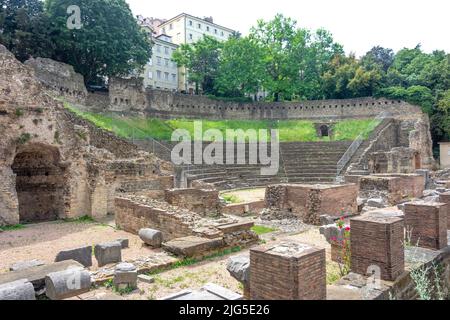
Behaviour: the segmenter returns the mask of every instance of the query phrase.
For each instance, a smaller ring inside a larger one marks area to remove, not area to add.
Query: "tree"
[[[323,75],[323,87],[324,93],[327,98],[341,99],[357,97],[373,96],[382,78],[378,68],[367,72],[353,54],[348,57],[342,56],[337,56],[331,61],[330,70]]]
[[[253,40],[249,38],[231,38],[224,43],[220,58],[220,62],[215,86],[219,94],[223,96],[243,96],[247,94],[255,94],[258,90],[263,82],[264,74],[264,66],[262,62],[264,53],[261,47]]]
[[[300,65],[296,59],[301,53],[302,47],[306,45],[305,36],[306,38],[306,31],[297,29],[296,25],[296,21],[285,17],[278,13],[273,20],[266,22],[260,19],[257,23],[257,26],[251,29],[250,38],[254,40],[263,48],[264,52],[263,62],[265,67],[264,88],[270,91],[275,101],[279,101],[282,97],[289,98],[295,93],[295,86],[300,76]]]
[[[219,60],[222,44],[214,38],[205,35],[204,38],[197,42],[192,44],[182,44],[173,55],[173,59],[180,67],[186,67],[189,81],[194,82],[196,87],[196,94],[200,93],[198,88],[202,88],[203,93],[208,94],[215,94],[215,89],[214,80],[216,79],[218,72],[219,64]]]
[[[144,31],[140,28],[135,20],[127,3],[123,0],[46,0],[45,7],[50,18],[54,23],[53,34],[57,39],[54,59],[73,65],[75,70],[83,75],[86,83],[95,82],[99,77],[126,76],[134,72],[140,72],[151,56],[151,45],[150,40]],[[67,24],[68,15],[67,8],[73,4],[80,8],[82,28],[78,29],[68,29]]]
[[[367,70],[372,70],[378,68],[380,68],[385,74],[394,62],[394,53],[392,49],[384,48],[380,46],[375,46],[362,57],[361,62],[362,66]]]
[[[43,10],[43,3],[38,0],[0,0],[0,42],[6,47],[22,62],[32,57],[52,57],[55,47],[50,34],[50,20]]]

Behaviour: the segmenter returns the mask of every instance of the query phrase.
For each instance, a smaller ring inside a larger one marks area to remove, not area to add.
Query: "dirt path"
[[[9,266],[16,262],[35,259],[39,259],[46,263],[53,263],[58,251],[112,241],[123,238],[129,239],[130,244],[130,248],[122,251],[123,256],[123,260],[134,259],[143,256],[147,256],[159,251],[153,250],[143,246],[141,241],[138,236],[122,231],[116,229],[106,224],[74,222],[63,222],[59,221],[28,225],[23,229],[19,230],[0,232],[0,272],[5,272],[9,270]],[[93,258],[94,268],[97,261]]]

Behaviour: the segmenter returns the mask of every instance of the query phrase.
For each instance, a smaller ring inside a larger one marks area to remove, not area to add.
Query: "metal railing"
[[[365,136],[368,131],[364,131],[355,139],[346,151],[337,164],[337,180],[339,180],[338,178],[341,174],[344,169],[355,154],[361,145],[365,140]],[[390,116],[390,113],[385,111],[378,115],[368,126],[369,130],[374,130],[386,117]]]

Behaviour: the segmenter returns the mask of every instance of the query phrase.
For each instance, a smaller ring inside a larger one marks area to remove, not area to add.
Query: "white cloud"
[[[150,17],[171,18],[183,12],[201,17],[206,16],[213,16],[215,22],[247,34],[251,26],[255,24],[257,19],[271,19],[277,12],[296,19],[301,27],[312,29],[322,27],[333,33],[335,40],[342,44],[347,52],[354,52],[358,55],[362,55],[376,45],[392,48],[396,51],[404,47],[413,47],[420,43],[425,51],[430,52],[436,49],[450,51],[449,33],[450,29],[450,20],[448,16],[450,5],[449,0],[380,0],[374,1],[352,0],[227,0],[220,1],[212,0],[171,0],[159,1],[137,0],[126,0],[129,4],[135,15],[140,14]]]

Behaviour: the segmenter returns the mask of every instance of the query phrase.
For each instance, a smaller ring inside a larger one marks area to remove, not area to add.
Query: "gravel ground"
[[[236,196],[239,200],[239,203],[247,202],[251,202],[264,200],[265,196],[265,188],[257,188],[255,189],[248,189],[238,190],[227,192],[222,193],[221,195],[232,195]]]
[[[130,248],[122,251],[123,260],[134,259],[143,256],[148,256],[161,251],[153,250],[144,246],[138,236],[122,231],[116,229],[106,224],[73,222],[49,222],[44,223],[28,225],[23,229],[12,231],[0,232],[0,272],[5,272],[9,270],[9,266],[16,262],[35,259],[39,259],[46,263],[53,262],[58,252],[62,250],[112,241],[122,238],[128,238],[130,243]],[[96,270],[96,260],[93,259],[94,267],[91,269]]]

